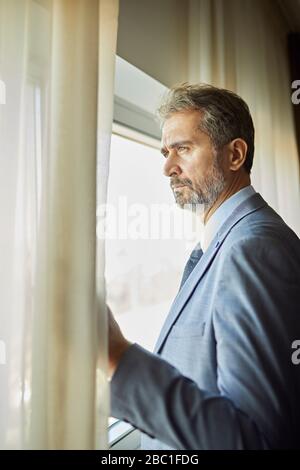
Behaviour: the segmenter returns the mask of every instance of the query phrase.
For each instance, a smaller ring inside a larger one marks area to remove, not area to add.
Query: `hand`
[[[120,328],[113,315],[108,305],[107,307],[108,316],[109,338],[109,377],[112,377],[117,367],[122,356],[126,350],[133,344],[129,342],[123,335]]]

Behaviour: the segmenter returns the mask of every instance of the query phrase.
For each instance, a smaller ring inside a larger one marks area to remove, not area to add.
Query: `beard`
[[[219,162],[220,160],[220,155],[216,154],[211,168],[206,176],[193,183],[190,179],[171,178],[171,187],[178,185],[183,185],[186,186],[176,191],[172,187],[176,203],[181,208],[191,210],[194,212],[201,213],[210,209],[217,200],[226,187],[226,179],[222,168]]]

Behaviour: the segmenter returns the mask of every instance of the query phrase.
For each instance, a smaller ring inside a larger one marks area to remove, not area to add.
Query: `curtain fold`
[[[189,0],[189,82],[203,82],[230,89],[241,95],[249,105],[253,118],[256,131],[256,148],[252,176],[254,186],[294,230],[300,235],[300,201],[299,164],[292,111],[291,90],[286,44],[286,36],[287,32],[278,12],[269,0]]]
[[[107,448],[108,401],[107,366],[107,333],[104,276],[104,243],[96,238],[96,204],[105,202],[112,117],[115,57],[118,13],[118,0],[0,0],[0,80],[6,85],[6,103],[0,107],[1,191],[1,205],[4,217],[1,238],[1,296],[3,288],[0,338],[6,349],[6,363],[0,366],[1,381],[0,448],[81,449]]]

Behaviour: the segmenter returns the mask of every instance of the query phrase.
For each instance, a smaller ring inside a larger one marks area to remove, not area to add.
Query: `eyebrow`
[[[170,149],[177,148],[184,145],[189,145],[193,144],[193,142],[189,140],[181,140],[183,141],[178,141],[173,143],[168,146]],[[163,155],[165,155],[167,154],[166,147],[162,147],[161,150],[160,150]]]

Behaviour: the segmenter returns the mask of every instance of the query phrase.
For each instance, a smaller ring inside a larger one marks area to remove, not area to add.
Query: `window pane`
[[[168,179],[163,174],[164,159],[158,150],[113,134],[112,138],[106,231],[106,264],[107,300],[124,334],[129,340],[137,342],[148,349],[152,350],[163,322],[167,315],[171,304],[177,292],[185,263],[191,251],[199,238],[195,233],[197,229],[193,215],[176,207]]]

